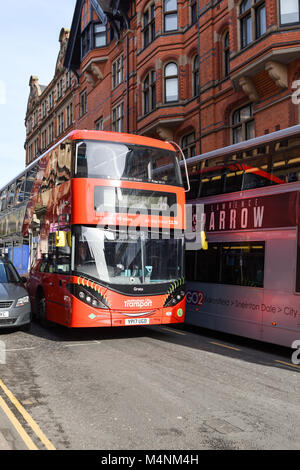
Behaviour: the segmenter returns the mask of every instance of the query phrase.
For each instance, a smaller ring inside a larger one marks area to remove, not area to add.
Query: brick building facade
[[[188,157],[293,125],[299,122],[298,107],[292,103],[293,83],[300,78],[299,52],[300,28],[299,1],[287,2],[283,0],[223,0],[219,1],[195,0],[128,0],[121,3],[121,12],[113,11],[115,1],[87,0],[77,0],[64,64],[77,78],[77,83],[72,90],[74,94],[73,111],[74,127],[79,128],[111,130],[128,132],[175,141],[183,147]],[[34,134],[29,134],[28,144]],[[101,6],[100,14],[96,5]]]
[[[25,143],[26,157],[26,165],[28,165],[44,151],[60,139],[74,127],[74,92],[77,86],[77,82],[72,72],[67,72],[63,65],[66,50],[70,31],[63,28],[60,33],[59,38],[60,48],[55,69],[55,74],[52,80],[48,86],[40,85],[37,76],[31,76],[29,84],[30,90],[25,120],[26,130],[26,139]]]

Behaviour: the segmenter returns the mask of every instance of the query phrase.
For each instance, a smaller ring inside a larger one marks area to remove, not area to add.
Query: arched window
[[[165,101],[166,103],[178,101],[178,68],[176,63],[170,63],[166,65],[165,70],[164,81],[165,79]]]
[[[144,114],[146,114],[152,111],[156,108],[156,73],[153,69],[153,71],[149,72],[144,81],[143,85],[144,107],[144,111],[143,109]]]
[[[151,3],[145,10],[143,14],[143,29],[144,47],[147,47],[155,38],[155,5]]]
[[[229,33],[228,31],[224,34],[223,39],[223,74],[226,78],[229,75],[230,71],[230,48]]]
[[[198,55],[194,58],[193,63],[193,94],[194,96],[198,96],[199,95],[200,87],[200,74],[199,61],[199,57]]]
[[[253,114],[253,107],[252,103],[247,105],[234,111],[232,115],[232,140],[233,144],[248,140],[255,137],[255,124]]]

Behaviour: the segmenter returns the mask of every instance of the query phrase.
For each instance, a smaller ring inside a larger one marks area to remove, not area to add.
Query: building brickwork
[[[72,72],[67,72],[63,64],[70,31],[63,28],[60,33],[59,38],[60,47],[57,61],[55,69],[55,74],[49,85],[45,86],[40,84],[37,76],[31,76],[29,84],[30,90],[25,120],[26,130],[26,139],[25,143],[26,157],[26,165],[28,165],[40,155],[44,151],[53,145],[67,133],[74,128],[74,92],[77,86],[77,82]]]
[[[299,123],[298,107],[292,103],[293,81],[300,79],[300,21],[296,11],[289,11],[282,0],[223,0],[219,1],[195,0],[145,0],[127,1],[127,11],[130,21],[129,28],[121,17],[116,17],[115,25],[110,15],[106,27],[101,22],[90,0],[77,0],[64,66],[71,69],[78,78],[71,89],[74,95],[73,124],[74,128],[113,130],[134,133],[169,140],[174,140],[182,146],[188,156],[202,153],[246,139],[268,133]],[[33,131],[27,135],[27,151],[35,135]],[[39,104],[52,86],[50,85],[39,95]],[[97,2],[101,6],[110,2]],[[31,113],[27,112],[27,124]]]

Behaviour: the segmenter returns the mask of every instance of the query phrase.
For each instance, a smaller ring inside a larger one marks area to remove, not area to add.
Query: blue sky
[[[25,127],[24,122],[29,92],[29,80],[31,75],[38,75],[40,84],[47,85],[52,79],[54,75],[56,62],[59,50],[59,34],[62,27],[70,28],[74,11],[76,0],[27,0],[23,2],[19,0],[15,2],[2,2],[0,20],[0,37],[1,41],[0,56],[0,188],[13,178],[25,168],[25,152],[24,148],[25,136]]]

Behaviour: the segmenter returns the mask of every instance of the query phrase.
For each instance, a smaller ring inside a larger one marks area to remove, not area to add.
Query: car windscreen
[[[20,277],[14,267],[9,263],[1,262],[0,260],[0,283],[19,283],[20,281]]]

